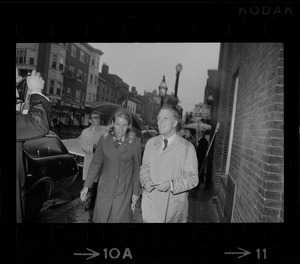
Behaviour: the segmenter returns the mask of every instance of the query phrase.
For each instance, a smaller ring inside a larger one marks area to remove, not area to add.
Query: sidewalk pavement
[[[216,204],[213,203],[213,198],[210,190],[204,190],[204,185],[200,185],[199,189],[194,189],[190,192],[189,197],[189,203],[188,216],[187,223],[220,223],[220,218],[217,209]],[[137,203],[135,212],[133,216],[133,223],[142,223],[141,199],[141,196]]]
[[[80,202],[79,194],[82,188],[83,184],[81,177],[76,180],[74,186],[66,193],[57,200],[51,200],[52,204],[44,206],[40,214],[40,221],[55,222],[57,221],[83,223],[91,223],[92,212],[88,211],[84,211],[85,203]],[[207,190],[205,190],[203,184],[197,189],[193,189],[189,195],[189,206],[187,223],[220,223],[220,218],[216,206],[213,202],[213,198],[211,192]],[[142,223],[142,217],[141,202],[142,198],[141,195],[137,202],[135,211],[133,215],[132,223]]]
[[[217,205],[213,202],[213,197],[211,191],[204,188],[204,184],[203,184],[199,186],[200,187],[192,190],[189,195],[189,205],[188,218],[187,222],[190,223],[220,223],[220,217],[217,209]]]

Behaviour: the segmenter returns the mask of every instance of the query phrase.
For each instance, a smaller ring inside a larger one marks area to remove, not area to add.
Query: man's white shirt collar
[[[166,139],[168,140],[168,145],[169,145],[175,140],[176,136],[176,131],[171,137],[167,138],[165,138],[163,135],[163,139]]]

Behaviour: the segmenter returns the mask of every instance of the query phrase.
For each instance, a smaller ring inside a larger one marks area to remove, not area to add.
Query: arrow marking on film
[[[101,254],[97,252],[88,248],[85,248],[89,251],[93,253],[74,253],[75,256],[91,256],[87,258],[87,260],[98,256]]]
[[[239,249],[243,251],[244,252],[225,252],[225,254],[235,254],[242,255],[237,258],[240,258],[244,257],[250,254],[252,253],[248,251],[241,248],[237,248]]]

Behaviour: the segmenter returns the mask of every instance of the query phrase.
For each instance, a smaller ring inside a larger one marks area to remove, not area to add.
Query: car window
[[[41,138],[32,140],[24,142],[24,150],[30,157],[35,158],[39,158],[58,155],[64,154],[68,154],[67,150],[66,150],[56,137],[43,137]]]

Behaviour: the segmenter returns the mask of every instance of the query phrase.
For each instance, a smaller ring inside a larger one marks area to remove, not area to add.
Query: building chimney
[[[107,66],[105,62],[102,66],[102,74],[107,75],[108,75],[109,70],[109,66],[108,65]]]

